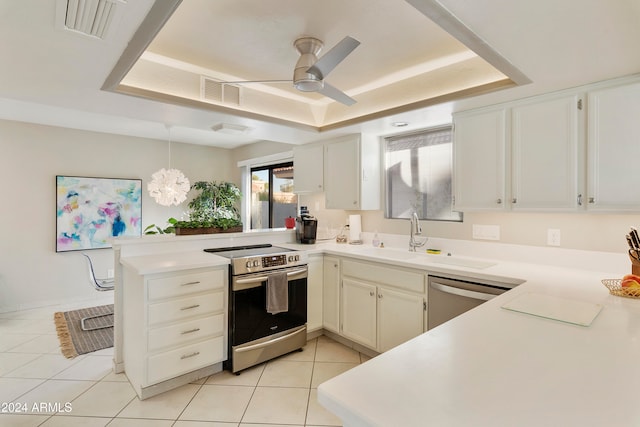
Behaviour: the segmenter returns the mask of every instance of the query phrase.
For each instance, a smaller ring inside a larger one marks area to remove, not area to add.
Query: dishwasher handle
[[[435,282],[430,282],[430,286],[435,289],[443,292],[451,294],[470,298],[478,300],[482,300],[486,301],[490,300],[494,298],[499,295],[479,292],[468,290],[450,286]]]

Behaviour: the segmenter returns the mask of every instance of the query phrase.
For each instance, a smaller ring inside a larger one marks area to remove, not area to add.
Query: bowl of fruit
[[[628,274],[620,279],[605,279],[601,282],[608,288],[610,293],[614,295],[632,298],[640,299],[640,275]]]

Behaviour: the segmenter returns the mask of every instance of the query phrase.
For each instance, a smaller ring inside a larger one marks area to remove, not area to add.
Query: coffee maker
[[[300,206],[300,215],[296,219],[296,239],[297,243],[306,244],[314,244],[316,240],[317,226],[317,219],[310,215],[308,210],[306,206]]]

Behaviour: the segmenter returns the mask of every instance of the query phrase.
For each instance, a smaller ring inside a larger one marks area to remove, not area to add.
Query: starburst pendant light
[[[163,168],[152,174],[152,179],[147,185],[147,189],[151,197],[153,197],[158,204],[165,206],[178,205],[186,200],[186,196],[190,188],[190,183],[188,179],[180,170],[171,168],[171,138],[170,127],[167,126],[169,134],[169,170]]]

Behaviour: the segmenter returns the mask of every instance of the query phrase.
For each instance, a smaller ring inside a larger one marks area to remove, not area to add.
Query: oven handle
[[[267,281],[268,279],[268,273],[267,275],[255,276],[247,278],[235,278],[233,281],[233,291],[248,289],[261,286],[262,282]],[[287,272],[287,278],[290,280],[295,280],[299,278],[303,278],[307,276],[308,269],[306,267],[302,269],[299,269]],[[253,284],[255,286],[246,286]],[[293,277],[295,276],[302,276],[300,277]],[[244,285],[242,286],[236,286],[238,285]]]
[[[255,350],[273,345],[275,343],[285,340],[289,339],[292,337],[301,333],[306,333],[306,328],[303,326],[298,329],[290,333],[274,339],[244,347],[240,347],[234,348],[234,352],[238,353]]]
[[[445,285],[439,283],[431,282],[430,285],[433,288],[446,293],[462,296],[474,299],[487,301],[492,299],[499,295],[492,294],[488,294],[467,290]]]

